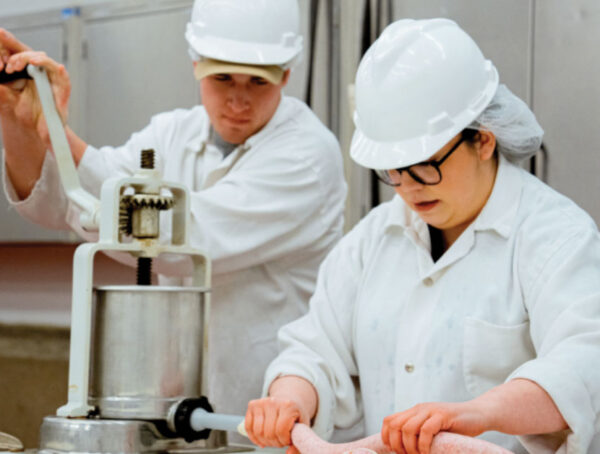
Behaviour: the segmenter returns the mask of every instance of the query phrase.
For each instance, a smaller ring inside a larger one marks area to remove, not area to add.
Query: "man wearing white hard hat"
[[[280,330],[281,353],[267,369],[264,392],[271,397],[250,403],[245,423],[252,440],[266,446],[288,445],[293,421],[309,422],[320,435],[328,437],[336,427],[349,428],[363,417],[367,434],[378,433],[393,453],[429,453],[433,437],[441,431],[477,436],[517,453],[599,453],[600,379],[600,239],[596,224],[582,209],[515,164],[537,152],[544,134],[527,105],[498,82],[498,73],[470,37],[449,19],[401,20],[388,26],[362,59],[356,77],[356,128],[350,154],[357,163],[375,170],[383,182],[394,187],[398,196],[374,209],[335,247],[323,264],[308,314]]]
[[[141,150],[151,148],[156,152],[156,165],[165,180],[183,183],[191,190],[192,246],[209,253],[213,267],[208,372],[209,399],[217,412],[243,414],[248,401],[260,395],[264,369],[277,353],[276,334],[279,327],[305,313],[309,296],[314,291],[318,265],[342,234],[345,186],[339,143],[302,101],[281,95],[292,66],[302,51],[302,37],[298,34],[299,14],[297,0],[196,0],[186,34],[195,74],[199,80],[203,105],[155,115],[147,127],[131,136],[124,146],[95,148],[66,128],[82,185],[95,195],[108,177],[132,175],[137,170]],[[49,142],[32,84],[28,82],[0,88],[0,113],[5,151],[5,190],[10,201],[20,214],[50,228],[71,228],[88,238],[78,223],[75,208],[69,205],[61,187],[53,154],[48,152]],[[70,85],[64,67],[39,52],[32,51],[3,29],[0,33],[0,70],[21,71],[27,63],[44,66],[49,74],[58,108],[65,119]],[[155,270],[162,274],[160,283],[179,285],[189,263],[156,259]],[[162,225],[161,234],[169,235],[169,225]]]

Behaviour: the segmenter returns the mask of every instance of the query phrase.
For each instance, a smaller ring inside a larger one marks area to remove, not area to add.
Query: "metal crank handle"
[[[198,408],[191,413],[190,424],[194,430],[199,431],[207,429],[229,431],[237,432],[247,437],[244,427],[244,417],[242,416],[221,414],[209,412],[202,408]]]
[[[23,70],[11,73],[6,73],[4,68],[0,73],[0,84],[10,83],[11,82],[22,79],[32,79],[32,77],[27,71],[27,69],[23,69]]]
[[[88,230],[97,230],[99,223],[99,201],[81,187],[62,121],[57,111],[50,83],[44,68],[29,64],[26,68],[28,75],[34,79],[45,119],[63,187],[70,200],[81,209],[80,220],[82,226]]]

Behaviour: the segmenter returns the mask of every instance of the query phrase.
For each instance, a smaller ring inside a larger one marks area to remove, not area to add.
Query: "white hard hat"
[[[190,52],[194,61],[203,58],[252,65],[274,65],[287,66],[302,52],[302,37],[299,33],[299,8],[296,0],[195,0],[191,20],[188,24],[185,35],[190,47]]]
[[[491,61],[485,59],[475,42],[453,21],[445,19],[401,20],[389,25],[369,49],[361,61],[356,75],[356,108],[354,119],[356,127],[351,146],[351,157],[360,165],[375,169],[390,169],[403,167],[427,160],[474,120],[484,109],[493,97],[498,85],[498,74]]]

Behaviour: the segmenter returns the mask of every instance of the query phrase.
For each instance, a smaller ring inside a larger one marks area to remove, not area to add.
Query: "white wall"
[[[545,130],[545,139],[549,152],[549,172],[548,183],[562,193],[571,198],[594,217],[596,223],[600,224],[600,12],[600,2],[596,0],[563,1],[559,0],[543,0],[536,3],[535,20],[534,67],[532,103],[540,122]]]

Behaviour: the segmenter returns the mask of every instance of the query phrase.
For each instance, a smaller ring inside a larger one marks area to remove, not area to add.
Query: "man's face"
[[[202,101],[212,125],[216,131],[225,141],[236,144],[240,144],[264,127],[274,114],[280,101],[282,88],[286,85],[289,77],[289,70],[287,70],[279,84],[275,85],[260,77],[243,74],[215,74],[204,77],[200,82]]]

